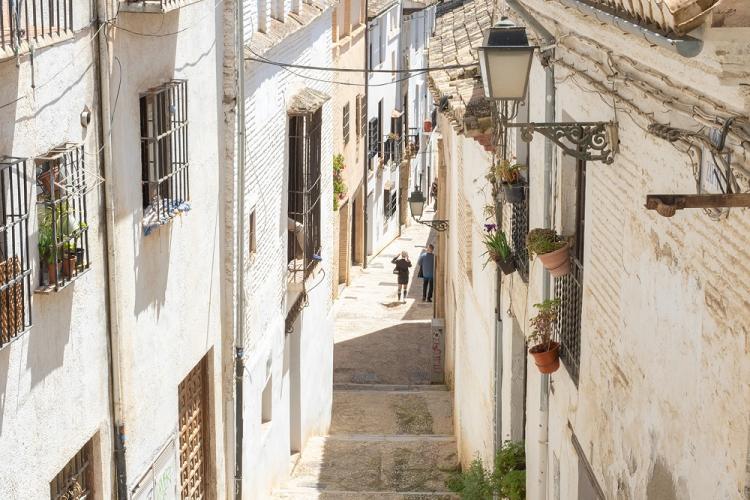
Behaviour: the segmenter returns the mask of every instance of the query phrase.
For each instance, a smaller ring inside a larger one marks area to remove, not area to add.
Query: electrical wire
[[[479,63],[449,65],[445,66],[418,68],[399,70],[395,69],[391,70],[358,68],[343,68],[303,65],[274,61],[261,56],[250,49],[257,57],[245,57],[245,60],[249,60],[282,67],[300,69],[341,73],[351,72],[354,73],[384,73],[388,74],[411,73],[415,72],[422,73],[452,69],[462,69],[476,67]]]

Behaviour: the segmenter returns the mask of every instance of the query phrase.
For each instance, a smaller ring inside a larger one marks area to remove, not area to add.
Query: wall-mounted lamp
[[[426,198],[419,187],[415,187],[408,199],[408,201],[412,217],[415,221],[421,224],[426,225],[438,231],[442,232],[448,229],[448,220],[427,220],[425,221],[421,220],[426,202]]]

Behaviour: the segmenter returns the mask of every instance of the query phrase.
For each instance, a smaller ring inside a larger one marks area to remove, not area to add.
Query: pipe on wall
[[[107,0],[97,0],[93,6],[99,32],[97,62],[99,71],[98,76],[99,119],[101,123],[100,131],[104,184],[105,217],[104,215],[107,281],[108,336],[111,407],[112,414],[116,494],[119,500],[128,499],[127,482],[126,453],[125,442],[126,438],[122,399],[120,330],[119,289],[117,277],[117,246],[115,242],[115,210],[111,138],[112,130],[110,100],[110,56],[112,49],[107,30],[108,17]]]

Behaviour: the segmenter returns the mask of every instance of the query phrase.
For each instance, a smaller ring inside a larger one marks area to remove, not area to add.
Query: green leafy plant
[[[500,499],[517,500],[525,500],[525,468],[526,470],[524,443],[507,441],[496,454],[492,471],[486,470],[481,458],[477,457],[472,461],[467,470],[455,473],[445,482],[448,489],[458,494],[464,500],[491,500],[496,494]]]
[[[498,230],[495,224],[485,224],[485,232],[483,238],[483,242],[487,249],[485,253],[488,257],[485,265],[491,261],[499,262],[509,260],[512,255],[512,251],[507,240],[507,236],[504,231]]]
[[[333,209],[338,211],[339,205],[339,201],[345,197],[347,192],[347,187],[343,177],[343,170],[345,169],[344,158],[342,154],[338,154],[333,157],[333,190],[334,194],[333,199]]]
[[[564,247],[567,242],[558,236],[554,229],[535,228],[528,233],[526,239],[527,248],[530,255],[541,255],[552,252]]]
[[[509,184],[514,184],[520,181],[520,175],[525,166],[517,163],[512,163],[507,160],[501,160],[494,166],[494,176],[499,182]]]
[[[541,303],[533,305],[538,311],[537,315],[530,320],[531,332],[528,337],[528,342],[531,346],[532,352],[545,352],[550,350],[561,303],[559,299],[547,299]]]

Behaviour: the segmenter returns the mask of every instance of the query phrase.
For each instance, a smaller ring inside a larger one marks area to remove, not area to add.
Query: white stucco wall
[[[106,296],[102,291],[106,285],[102,189],[95,189],[86,196],[88,211],[90,270],[59,292],[48,295],[31,294],[32,327],[0,350],[0,463],[0,499],[49,498],[50,482],[84,445],[93,437],[95,484],[98,499],[112,497],[110,466],[112,444],[108,368]],[[38,287],[40,267],[37,246],[36,187],[34,179],[34,158],[65,142],[83,143],[88,180],[93,184],[99,168],[97,154],[99,129],[95,56],[96,45],[88,41],[93,31],[86,26],[91,13],[88,2],[74,1],[73,6],[75,36],[70,40],[36,50],[33,71],[27,54],[23,55],[17,68],[15,58],[0,61],[0,155],[27,157],[29,206],[29,250],[32,262],[31,291]],[[85,129],[80,122],[80,114],[86,106],[92,110],[92,122]],[[32,90],[32,77],[37,88]]]
[[[243,496],[248,499],[263,498],[287,478],[290,470],[291,418],[299,423],[298,431],[302,446],[309,436],[325,434],[329,425],[332,400],[332,366],[333,332],[331,310],[332,257],[334,252],[332,196],[333,117],[334,109],[330,100],[323,105],[321,140],[321,225],[322,261],[306,282],[310,304],[303,309],[292,333],[284,333],[287,311],[287,242],[288,126],[287,104],[290,98],[304,87],[310,87],[331,96],[336,90],[331,84],[312,80],[306,77],[320,78],[319,73],[295,70],[295,74],[275,66],[252,63],[246,68],[247,161],[246,166],[245,206],[247,214],[255,209],[257,228],[257,253],[247,261],[245,272],[245,403],[244,407],[245,439],[243,450]],[[303,65],[332,66],[331,37],[331,8],[283,40],[264,54],[269,59]],[[269,375],[273,377],[272,420],[261,426],[261,405],[262,393]]]
[[[122,380],[124,416],[127,436],[127,483],[131,489],[148,469],[165,443],[173,439],[178,442],[178,385],[205,354],[209,357],[210,456],[209,465],[216,494],[221,497],[225,490],[224,471],[223,407],[220,396],[222,363],[221,334],[221,258],[225,243],[221,230],[223,225],[221,128],[219,124],[220,102],[221,24],[215,20],[222,15],[212,2],[200,1],[162,15],[120,12],[117,24],[137,33],[165,35],[148,36],[118,31],[111,51],[118,61],[112,63],[112,105],[117,102],[112,128],[114,179],[116,273],[118,285],[119,307],[117,312],[121,335]],[[138,100],[141,93],[174,78],[187,79],[189,181],[192,210],[144,237],[142,227],[139,111]]]

